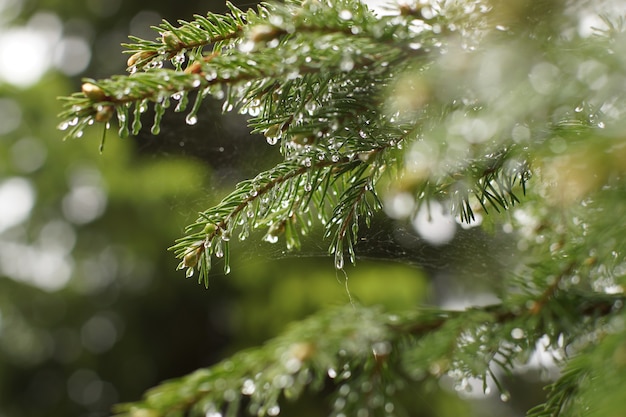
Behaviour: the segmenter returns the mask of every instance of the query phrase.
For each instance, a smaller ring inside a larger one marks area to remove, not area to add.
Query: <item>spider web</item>
[[[411,221],[390,219],[382,211],[375,218],[370,228],[360,227],[360,236],[355,248],[357,260],[364,259],[382,262],[397,262],[420,269],[430,276],[441,294],[447,293],[453,287],[462,292],[469,288],[488,288],[493,291],[494,283],[500,282],[506,264],[510,263],[513,250],[510,236],[503,233],[487,234],[479,228],[465,229],[455,224],[451,240],[443,244],[433,245],[419,235]],[[278,147],[268,145],[264,137],[259,135],[251,135],[244,116],[232,113],[222,114],[221,103],[215,100],[205,100],[198,123],[192,126],[185,124],[184,114],[170,113],[164,117],[159,137],[152,137],[148,127],[136,137],[137,153],[165,158],[181,155],[201,160],[211,170],[211,180],[205,194],[214,198],[198,202],[201,207],[208,208],[211,200],[215,202],[235,187],[236,182],[256,176],[260,172],[270,168],[282,159]],[[302,249],[298,251],[287,251],[282,240],[273,245],[262,240],[263,233],[253,233],[245,242],[233,241],[231,248],[233,255],[231,266],[233,272],[237,271],[239,262],[270,262],[274,260],[289,258],[320,258],[320,265],[327,264],[330,272],[333,268],[333,259],[328,253],[329,240],[322,239],[322,228],[319,224],[310,235],[302,238]],[[171,209],[189,218],[189,223],[193,222],[198,214],[185,206],[175,206]],[[212,273],[221,274],[218,261]]]

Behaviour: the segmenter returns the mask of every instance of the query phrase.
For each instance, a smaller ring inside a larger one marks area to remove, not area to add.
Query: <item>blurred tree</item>
[[[482,286],[491,289],[491,301],[463,309],[418,307],[401,292],[384,291],[389,298],[385,309],[356,303],[315,313],[259,348],[242,351],[213,366],[152,388],[142,400],[117,407],[119,414],[136,417],[176,416],[269,415],[292,412],[288,400],[313,401],[312,392],[331,399],[323,413],[337,416],[404,415],[457,412],[410,396],[417,389],[431,389],[437,381],[469,396],[478,388],[507,402],[512,398],[503,381],[525,363],[562,372],[548,385],[547,399],[527,412],[533,416],[574,415],[621,416],[621,398],[626,387],[623,319],[624,229],[614,216],[624,210],[623,82],[626,66],[623,18],[595,20],[596,30],[589,26],[593,3],[518,0],[510,2],[466,1],[398,4],[378,15],[356,0],[308,1],[267,4],[245,12],[229,4],[230,13],[199,15],[177,24],[161,23],[157,40],[131,39],[128,64],[131,75],[84,81],[81,92],[67,98],[60,128],[76,139],[93,123],[107,130],[115,117],[121,137],[140,134],[150,106],[151,133],[159,135],[163,115],[170,106],[192,127],[199,123],[203,101],[210,96],[224,100],[223,109],[248,114],[250,127],[280,149],[280,159],[252,178],[239,181],[234,190],[213,207],[205,209],[172,248],[182,271],[207,286],[217,263],[224,274],[230,273],[233,241],[284,241],[287,251],[305,250],[326,238],[338,276],[351,294],[345,257],[354,265],[359,254],[416,262],[425,269],[445,263],[447,271],[471,280],[480,273],[492,275]],[[294,297],[287,269],[269,275],[283,279],[283,288],[249,313],[266,322],[272,318],[263,309],[316,311],[315,295]],[[422,294],[418,280],[393,282],[389,266],[377,274],[386,286]],[[410,223],[421,241],[398,224],[378,226],[381,210],[394,221]],[[474,258],[471,253],[500,246],[508,255]],[[301,273],[300,279],[312,283],[310,293],[327,295],[323,285]],[[371,283],[360,295],[367,305],[367,293],[380,291]],[[448,251],[428,251],[423,242],[435,247],[450,245]],[[282,300],[280,309],[269,306],[275,298]],[[241,285],[260,286],[243,278]],[[373,225],[372,234],[360,230]]]

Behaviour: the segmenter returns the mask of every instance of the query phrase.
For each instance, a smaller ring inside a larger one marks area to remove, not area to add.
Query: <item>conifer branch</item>
[[[282,163],[241,183],[217,205],[204,211],[172,248],[189,277],[196,273],[205,286],[215,257],[224,259],[225,273],[230,270],[230,240],[236,233],[241,241],[260,229],[271,244],[283,237],[288,250],[300,248],[300,237],[320,221],[339,270],[346,252],[354,263],[357,236],[381,208],[379,183],[387,178],[391,193],[409,195],[411,216],[435,199],[467,224],[475,220],[475,210],[500,212],[521,204],[531,173],[540,177],[539,188],[509,220],[516,227],[523,256],[518,270],[507,271],[502,304],[458,312],[426,309],[394,316],[371,308],[340,309],[310,318],[265,346],[235,355],[232,359],[153,389],[141,402],[120,407],[120,412],[132,417],[234,415],[243,410],[253,415],[276,415],[283,397],[298,397],[304,389],[319,391],[325,386],[336,388],[335,414],[355,415],[360,405],[384,414],[381,404],[394,404],[395,381],[449,376],[461,387],[471,378],[496,379],[496,368],[509,372],[546,335],[552,349],[590,352],[587,360],[571,360],[564,374],[552,385],[546,404],[530,412],[535,417],[566,413],[579,398],[597,400],[586,381],[596,376],[594,366],[609,374],[622,343],[609,322],[623,308],[624,294],[610,294],[623,286],[624,230],[606,219],[603,203],[624,209],[623,116],[626,108],[622,92],[626,64],[618,45],[624,26],[616,22],[602,36],[578,39],[573,28],[547,27],[526,15],[536,6],[490,14],[495,2],[443,2],[398,6],[394,16],[376,17],[359,1],[341,0],[332,3],[307,0],[265,5],[246,13],[230,5],[231,14],[198,16],[192,22],[161,23],[157,41],[133,40],[129,47],[131,75],[84,81],[83,91],[66,98],[60,127],[76,138],[90,124],[118,121],[121,136],[140,132],[148,105],[154,106],[153,134],[159,133],[161,117],[174,100],[176,111],[188,111],[187,123],[197,123],[201,102],[210,95],[224,100],[224,110],[248,113],[251,131],[262,134],[283,156]],[[372,388],[389,376],[387,391],[380,397]],[[512,21],[519,26],[509,29],[491,18]],[[524,32],[519,21],[538,23]],[[555,220],[557,210],[572,222]]]
[[[497,305],[458,311],[423,310],[402,315],[385,313],[375,308],[347,307],[330,310],[299,323],[262,347],[242,352],[210,368],[199,370],[187,376],[167,382],[149,391],[141,402],[117,406],[119,416],[137,417],[147,415],[154,417],[168,416],[181,411],[187,416],[204,416],[210,412],[236,416],[244,410],[251,415],[266,416],[278,412],[284,399],[296,399],[304,390],[319,391],[328,385],[345,386],[367,398],[381,397],[385,391],[372,385],[363,393],[362,382],[379,380],[383,362],[389,377],[385,389],[390,392],[389,384],[397,384],[397,389],[406,381],[453,374],[460,384],[469,377],[487,378],[493,376],[492,363],[510,370],[517,355],[535,343],[543,333],[541,322],[534,322],[534,328],[523,338],[513,335],[504,345],[500,337],[502,332],[519,327],[535,315],[531,308]],[[587,323],[585,327],[595,325],[588,320],[601,321],[608,312],[615,312],[613,305],[624,301],[624,296],[600,294],[579,298],[564,293],[562,299],[555,299],[550,302],[574,305],[578,323]],[[358,402],[354,399],[341,402],[342,406],[335,413],[352,413],[363,407],[375,413],[389,403],[399,407],[393,394],[387,396],[384,402],[374,401]],[[573,332],[566,320],[554,332],[568,334],[568,345],[585,332],[582,328]],[[569,393],[561,392],[550,400],[546,408],[562,407]],[[483,345],[478,355],[473,349],[475,342]],[[515,349],[516,344],[524,344],[522,349]],[[541,416],[549,414],[531,414]]]

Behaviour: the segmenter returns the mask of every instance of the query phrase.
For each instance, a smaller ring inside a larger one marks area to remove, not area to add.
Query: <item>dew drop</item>
[[[345,10],[340,11],[339,16],[342,20],[348,20],[352,19],[353,15],[352,14],[349,10],[343,9]]]
[[[337,373],[335,369],[331,368],[329,368],[327,372],[328,376],[332,379],[336,378],[337,377]]]
[[[343,254],[339,252],[336,252],[335,255],[335,268],[340,270],[343,269],[344,265],[344,261]]]
[[[349,56],[344,56],[341,62],[340,63],[340,68],[342,71],[347,72],[351,71],[354,67],[354,63],[353,59]]]
[[[69,123],[67,122],[61,122],[57,127],[58,129],[63,131],[68,129],[69,125]]]
[[[515,339],[520,339],[524,338],[525,334],[524,330],[520,328],[514,328],[511,332],[511,336]]]
[[[222,258],[224,255],[224,251],[222,246],[222,242],[220,239],[216,245],[215,252],[215,256],[218,258]]]
[[[185,110],[188,104],[188,95],[186,91],[182,91],[178,93],[179,101],[174,110],[176,112],[181,112]],[[176,98],[173,95],[172,98]]]
[[[186,270],[186,274],[185,274],[187,278],[189,278],[193,276],[194,274],[194,268],[189,268]]]
[[[500,394],[500,400],[503,402],[508,402],[510,399],[510,393],[506,392],[504,392]]]
[[[254,41],[252,40],[246,40],[239,45],[239,50],[244,53],[248,53],[253,51],[256,45]]]
[[[268,144],[271,145],[276,145],[278,141],[278,137],[267,137],[266,139]]]
[[[305,104],[305,109],[310,113],[308,114],[312,114],[317,108],[318,107],[316,102],[314,101],[310,101]]]
[[[267,410],[267,414],[270,416],[277,416],[280,412],[280,408],[278,405],[274,405]]]
[[[218,77],[217,76],[217,71],[213,69],[210,70],[206,72],[205,78],[207,81],[211,81]]]
[[[273,244],[278,242],[278,236],[270,233],[267,233],[263,239],[265,241]]]
[[[250,379],[246,379],[243,384],[241,390],[242,394],[247,395],[253,395],[256,389],[255,382]]]
[[[192,114],[188,114],[185,120],[188,125],[194,125],[196,124],[198,120],[197,116]]]

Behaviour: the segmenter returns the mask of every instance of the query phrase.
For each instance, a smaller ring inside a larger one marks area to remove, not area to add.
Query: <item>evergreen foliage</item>
[[[85,81],[81,92],[66,98],[60,128],[77,138],[89,124],[117,121],[121,137],[140,132],[148,106],[154,106],[153,134],[159,134],[161,117],[170,105],[187,114],[187,124],[197,123],[201,103],[208,95],[224,100],[224,110],[248,113],[252,132],[261,132],[284,156],[275,167],[239,184],[219,204],[204,211],[172,248],[188,278],[195,274],[206,287],[214,258],[222,258],[228,274],[231,236],[243,241],[260,229],[269,243],[283,239],[288,250],[299,250],[300,238],[321,222],[337,270],[344,268],[344,257],[356,262],[359,236],[385,204],[398,196],[410,196],[409,214],[442,206],[464,224],[475,225],[482,217],[484,229],[514,234],[520,254],[510,266],[496,305],[458,312],[429,309],[392,315],[372,308],[352,306],[315,315],[262,347],[237,354],[222,363],[151,389],[142,401],[118,407],[119,414],[133,417],[237,415],[243,408],[253,415],[277,415],[283,400],[296,398],[305,390],[333,389],[330,415],[404,415],[396,396],[409,381],[450,377],[463,389],[473,377],[500,387],[497,369],[509,372],[528,359],[540,342],[562,362],[562,375],[548,387],[546,402],[528,411],[531,416],[578,415],[621,416],[621,396],[626,390],[626,359],[623,302],[625,232],[621,217],[626,208],[624,132],[626,53],[622,20],[605,18],[604,28],[589,35],[578,31],[582,18],[591,13],[586,2],[532,1],[436,1],[390,5],[389,15],[377,16],[362,3],[351,0],[308,0],[266,4],[244,12],[231,5],[228,15],[197,15],[192,22],[161,23],[156,41],[131,38],[128,63],[130,75]]]

